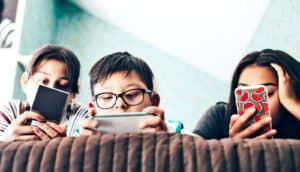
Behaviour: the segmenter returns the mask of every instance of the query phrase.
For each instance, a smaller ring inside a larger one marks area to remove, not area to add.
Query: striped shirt
[[[3,19],[0,24],[0,47],[3,48],[9,48],[13,45],[12,44],[14,37],[15,27],[15,23],[14,23],[8,19]]]
[[[28,102],[19,100],[11,100],[5,105],[1,105],[0,108],[0,137],[2,136],[9,127],[14,120],[15,120],[26,111],[29,111],[30,109]],[[66,125],[67,127],[67,136],[78,136],[77,129],[79,126],[79,119],[86,117],[88,115],[88,111],[87,107],[77,104],[73,103],[67,108],[67,112],[66,114],[62,119],[61,123],[59,124]]]

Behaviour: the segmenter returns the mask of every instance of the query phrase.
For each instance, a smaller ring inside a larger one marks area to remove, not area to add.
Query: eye
[[[37,80],[39,84],[48,85],[49,81],[48,79],[39,79]]]
[[[270,97],[274,95],[274,92],[269,92],[268,95]]]
[[[111,94],[105,93],[104,94],[100,94],[98,97],[98,99],[106,100],[110,100],[114,98],[115,97]]]
[[[66,90],[70,89],[70,84],[67,82],[58,82],[57,81],[56,86],[57,89]]]
[[[125,94],[124,95],[125,98],[129,100],[135,99],[137,97],[141,95],[141,91],[139,90],[132,90],[130,91]]]

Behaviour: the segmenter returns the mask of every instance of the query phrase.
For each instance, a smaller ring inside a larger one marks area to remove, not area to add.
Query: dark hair
[[[4,0],[0,0],[0,21],[2,21],[2,14],[4,10],[5,5],[4,4]]]
[[[69,83],[70,91],[73,93],[78,93],[79,91],[78,84],[78,80],[80,72],[80,63],[78,59],[74,53],[68,49],[65,48],[60,46],[51,45],[47,45],[37,50],[33,55],[27,67],[27,72],[31,75],[35,73],[39,65],[45,60],[54,59],[62,62],[66,64],[66,68],[67,78],[70,84]]]
[[[90,78],[90,85],[92,96],[94,96],[94,92],[93,88],[95,84],[104,80],[105,80],[113,74],[117,72],[126,72],[127,76],[131,71],[136,71],[140,78],[145,84],[148,88],[149,90],[153,90],[153,72],[145,61],[139,58],[133,56],[127,52],[115,52],[117,53],[110,54],[106,56],[105,56],[95,63],[90,70],[89,74]]]
[[[235,89],[238,85],[238,81],[241,73],[244,69],[250,65],[254,64],[260,66],[266,67],[272,70],[278,79],[278,77],[276,71],[269,64],[274,63],[280,65],[283,69],[289,75],[291,82],[293,88],[295,92],[297,98],[300,99],[300,63],[288,54],[279,50],[265,49],[261,51],[256,51],[251,53],[247,55],[243,58],[241,60],[234,71],[231,83],[229,99],[228,110],[225,119],[227,123],[229,123],[231,115],[237,113],[237,108],[236,110],[234,91]],[[285,113],[289,113],[284,107],[283,109]],[[228,131],[228,127],[224,130]]]

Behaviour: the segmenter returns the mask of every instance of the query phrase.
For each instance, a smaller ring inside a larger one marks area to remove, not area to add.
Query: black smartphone
[[[59,124],[63,116],[66,112],[68,97],[69,97],[69,93],[61,90],[48,87],[43,85],[39,85],[31,108],[31,111],[35,111],[39,113],[44,116],[45,120],[55,122]]]

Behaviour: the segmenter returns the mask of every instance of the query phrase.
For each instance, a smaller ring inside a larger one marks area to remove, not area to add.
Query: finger
[[[40,138],[38,136],[34,134],[35,135],[23,135],[19,136],[14,140],[17,141],[24,141],[39,140]]]
[[[53,122],[47,121],[47,124],[53,129],[58,132],[60,136],[66,136],[66,127],[63,127]]]
[[[97,112],[96,109],[95,105],[94,104],[90,102],[88,105],[88,112],[89,116],[95,116]]]
[[[156,129],[154,128],[144,128],[143,130],[142,128],[142,133],[152,133],[156,132]]]
[[[94,129],[99,127],[99,125],[100,125],[98,120],[93,119],[89,118],[83,118],[79,120],[79,124],[82,128],[89,129]]]
[[[248,138],[258,131],[262,129],[270,124],[272,120],[270,116],[266,117],[259,121],[254,123],[245,129],[240,133],[239,132],[239,137],[242,138]]]
[[[256,137],[253,139],[264,139],[271,138],[277,134],[277,130],[273,129],[269,131],[268,130],[265,134],[264,132],[263,134]]]
[[[15,120],[15,124],[19,125],[23,125],[25,124],[27,120],[32,120],[43,121],[44,119],[44,117],[38,113],[29,111],[26,111]]]
[[[245,110],[245,113],[239,116],[237,120],[236,120],[234,124],[231,128],[230,130],[232,130],[229,132],[233,133],[237,133],[242,130],[251,117],[254,115],[256,110],[254,106],[252,106]]]
[[[80,135],[82,136],[86,136],[98,134],[99,132],[95,130],[90,129],[80,128]]]
[[[271,66],[275,69],[277,73],[279,78],[285,78],[285,73],[281,66],[277,64],[273,63],[271,63]]]
[[[162,130],[166,130],[167,128],[165,123],[164,120],[163,120],[160,118],[156,116],[157,117],[152,117],[144,120],[139,123],[139,127],[142,129],[152,127],[150,128],[155,128],[159,127],[161,131]]]
[[[153,114],[160,117],[163,121],[164,119],[164,110],[158,107],[154,106],[148,106],[150,107],[145,107],[147,108],[143,109],[143,112],[150,113],[148,114]]]
[[[12,133],[15,135],[25,135],[32,134],[34,133],[32,129],[32,126],[17,126],[13,129]]]
[[[229,128],[233,128],[232,127],[238,119],[239,117],[239,115],[235,114],[233,114],[230,119],[230,121]]]
[[[45,140],[50,139],[50,137],[42,131],[39,127],[35,126],[33,126],[33,131],[41,140]]]
[[[59,133],[51,127],[46,123],[40,122],[38,122],[36,126],[40,129],[47,135],[51,138],[55,138],[59,136]]]

